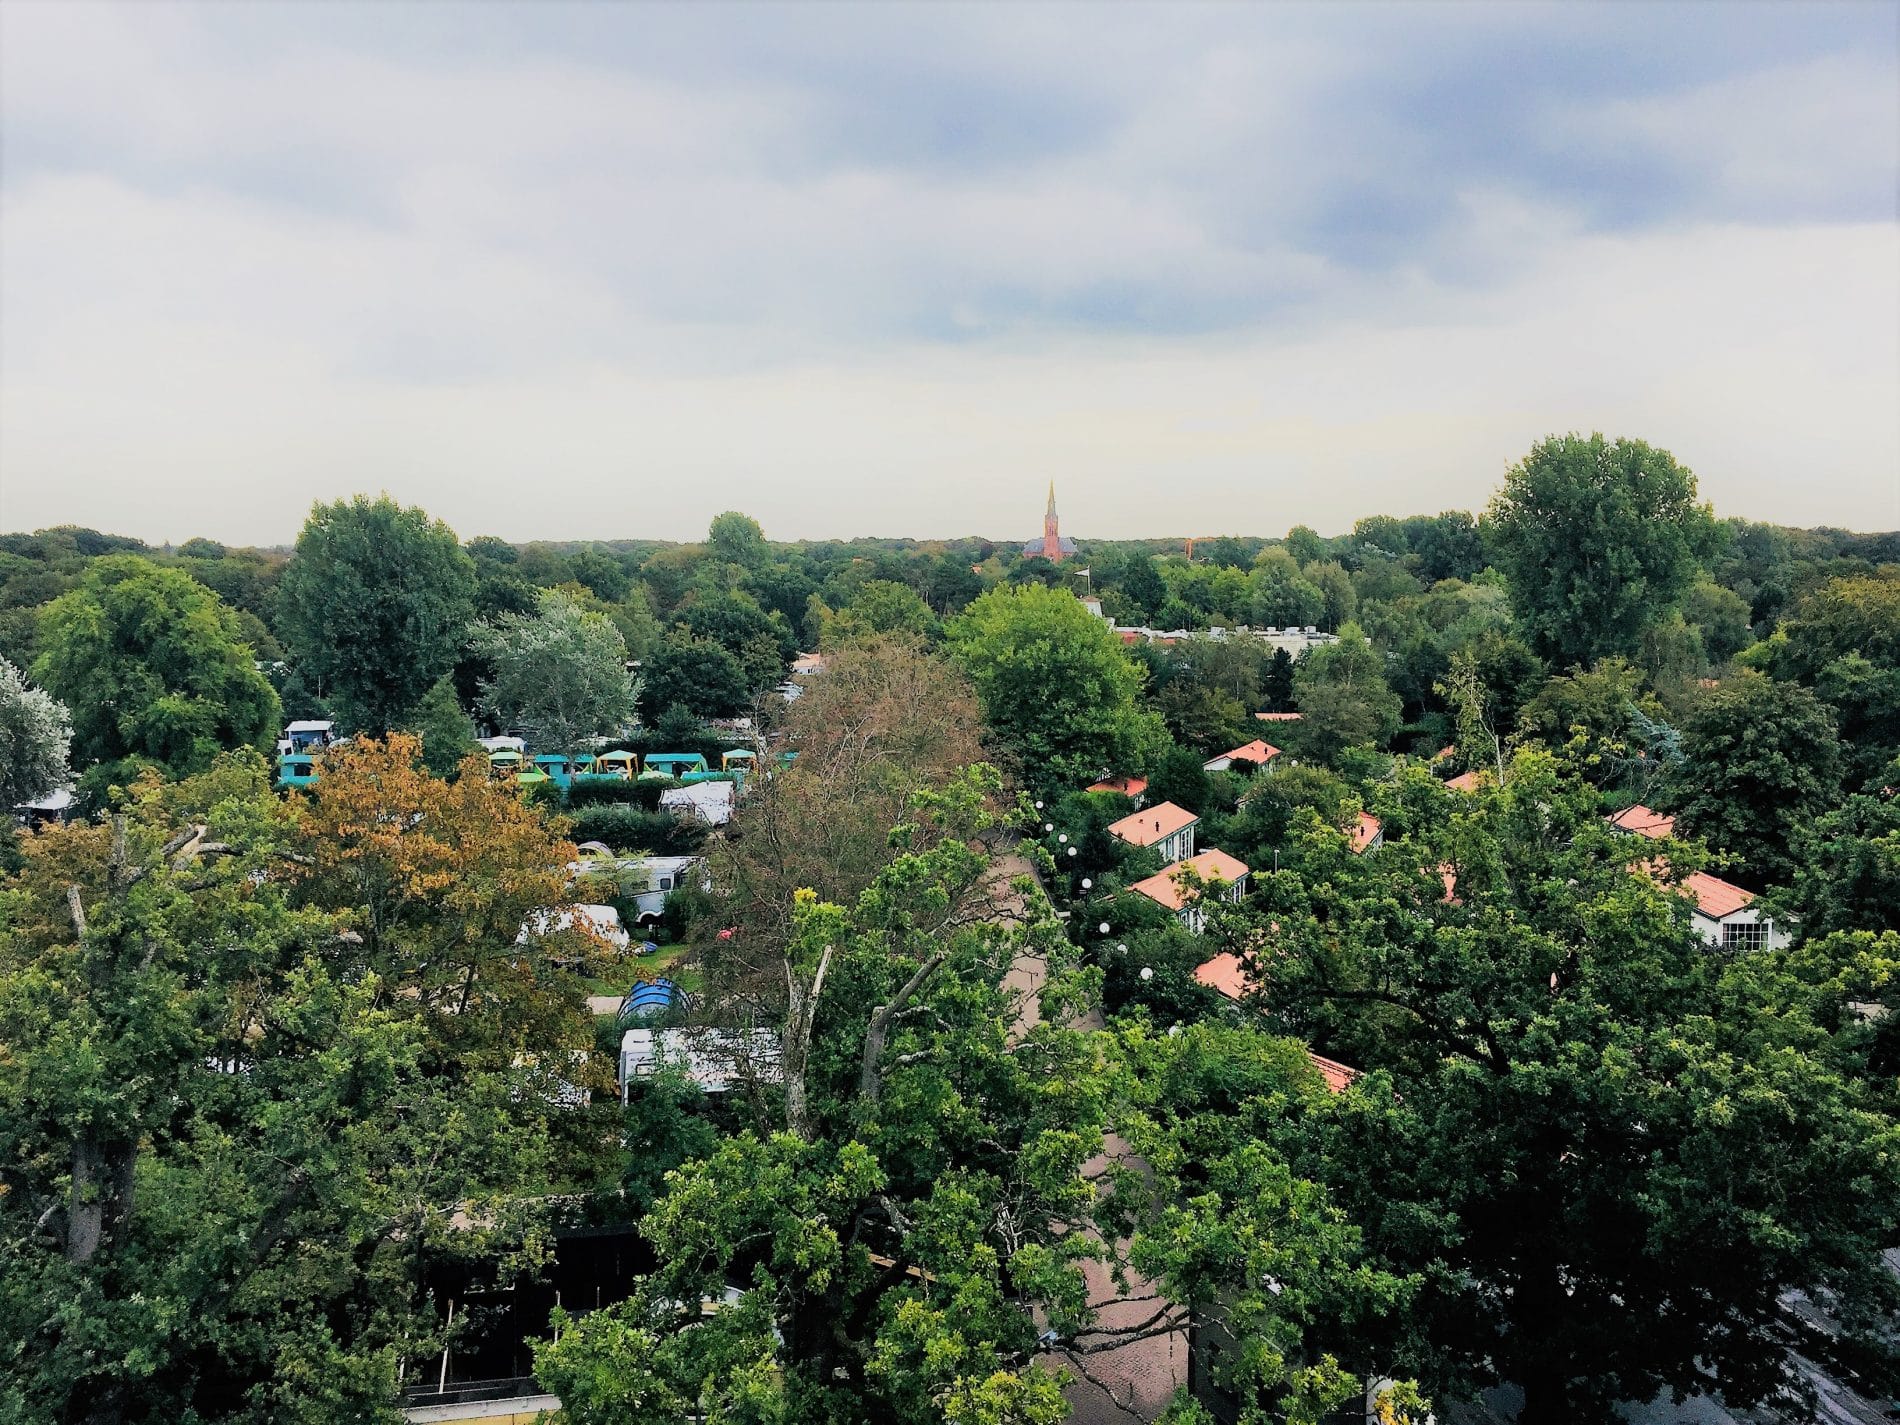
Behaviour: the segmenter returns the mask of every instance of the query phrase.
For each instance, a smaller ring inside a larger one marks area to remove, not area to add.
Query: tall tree
[[[1734,878],[1757,890],[1788,881],[1795,869],[1793,851],[1797,837],[1816,816],[1838,805],[1843,775],[1841,749],[1831,710],[1807,689],[1748,672],[1702,697],[1683,727],[1682,760],[1667,780],[1664,801],[1677,815],[1679,833],[1699,837],[1741,859]]]
[[[293,809],[271,793],[264,759],[247,751],[182,784],[141,778],[109,824],[78,823],[30,838],[0,935],[0,1235],[0,1411],[10,1418],[106,1425],[157,1425],[186,1419],[230,1425],[386,1418],[396,1393],[399,1363],[440,1353],[443,1326],[419,1279],[424,1255],[480,1256],[532,1246],[531,1201],[547,1190],[547,1111],[516,1074],[457,1059],[427,1066],[422,1033],[388,983],[362,973],[348,917],[298,905],[287,870],[302,856]]]
[[[156,763],[177,774],[205,769],[220,750],[249,746],[268,749],[278,729],[280,702],[240,637],[235,615],[211,592],[185,574],[130,554],[104,557],[89,567],[81,586],[51,603],[41,615],[41,652],[33,672],[44,687],[72,710],[75,757],[103,764],[100,776],[116,776],[127,761]]]
[[[1536,651],[1559,666],[1589,665],[1606,654],[1635,655],[1650,625],[1667,617],[1696,578],[1699,558],[1712,547],[1714,528],[1707,506],[1697,503],[1695,476],[1666,452],[1638,440],[1570,435],[1546,438],[1511,470],[1489,509],[1489,529],[1496,560],[1509,583],[1514,605]]]
[[[1401,703],[1385,681],[1383,660],[1355,623],[1342,628],[1338,642],[1310,648],[1296,664],[1294,700],[1302,716],[1293,737],[1305,754],[1323,761],[1333,760],[1344,748],[1383,744],[1397,729]]]
[[[476,651],[487,659],[494,673],[482,686],[482,709],[500,726],[513,729],[544,750],[573,751],[588,739],[608,735],[633,722],[637,688],[627,669],[627,650],[619,630],[602,614],[584,609],[561,590],[540,590],[533,617],[509,615],[477,629],[472,642]]]
[[[0,813],[9,813],[15,805],[40,797],[60,786],[69,773],[68,755],[72,738],[72,723],[68,709],[44,691],[30,686],[21,670],[0,657]]]
[[[991,590],[973,602],[950,626],[952,648],[971,676],[992,731],[1022,763],[1025,776],[1036,785],[1071,785],[1109,770],[1141,770],[1165,742],[1160,717],[1140,706],[1141,671],[1127,656],[1111,630],[1066,590],[1027,585]]]
[[[708,551],[713,558],[750,569],[765,563],[767,552],[762,528],[756,520],[739,512],[729,511],[715,517],[709,527],[707,543]]]
[[[453,666],[474,613],[475,565],[447,525],[418,508],[405,508],[386,497],[358,497],[314,506],[298,538],[295,554],[279,586],[279,625],[286,643],[308,677],[320,680],[323,696],[347,726],[376,734],[398,725],[432,684]]]
[[[1416,1369],[1430,1392],[1512,1380],[1525,1390],[1525,1425],[1607,1418],[1613,1401],[1719,1389],[1730,1408],[1780,1396],[1791,1388],[1790,1351],[1805,1349],[1782,1302],[1791,1290],[1836,1300],[1845,1315],[1891,1307],[1898,1294],[1878,1255],[1900,1225],[1900,1130],[1872,1091],[1869,1033],[1839,1001],[1820,1016],[1789,955],[1713,956],[1689,927],[1689,904],[1648,842],[1609,829],[1592,790],[1544,752],[1519,752],[1504,784],[1468,797],[1435,789],[1422,769],[1408,769],[1380,806],[1388,841],[1376,855],[1353,856],[1337,832],[1310,822],[1303,865],[1262,885],[1257,964],[1273,1023],[1324,1037],[1341,1057],[1378,1073],[1338,1102],[1338,1113],[1290,1122],[1279,1142],[1297,1171],[1326,1183],[1389,1271],[1424,1274],[1410,1307],[1380,1323],[1390,1370]],[[1813,968],[1812,981],[1840,984],[1843,1001],[1881,979],[1844,976],[1844,964]]]

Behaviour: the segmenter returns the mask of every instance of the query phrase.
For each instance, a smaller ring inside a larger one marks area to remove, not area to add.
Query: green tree
[[[1135,607],[1143,620],[1154,617],[1167,597],[1167,589],[1151,558],[1143,554],[1138,554],[1131,559],[1119,585],[1121,592]]]
[[[1496,561],[1508,580],[1514,604],[1534,649],[1558,666],[1588,665],[1609,654],[1634,655],[1651,624],[1667,617],[1696,578],[1699,559],[1713,544],[1713,523],[1707,507],[1697,503],[1695,477],[1668,454],[1641,441],[1570,434],[1544,439],[1510,470],[1489,511],[1489,530]]]
[[[1207,810],[1212,798],[1212,786],[1209,775],[1203,768],[1203,755],[1187,747],[1174,746],[1164,752],[1157,761],[1149,779],[1149,796],[1154,802],[1171,801],[1199,814]]]
[[[1408,769],[1380,806],[1388,839],[1377,855],[1352,857],[1337,833],[1312,821],[1302,869],[1266,879],[1257,892],[1273,989],[1270,1024],[1324,1037],[1336,1054],[1374,1073],[1329,1113],[1291,1121],[1277,1141],[1297,1172],[1322,1182],[1363,1232],[1374,1263],[1423,1280],[1408,1308],[1378,1324],[1386,1370],[1417,1370],[1428,1392],[1513,1380],[1525,1390],[1525,1424],[1606,1418],[1614,1401],[1718,1387],[1730,1409],[1780,1395],[1793,1379],[1782,1295],[1797,1290],[1836,1301],[1845,1315],[1890,1308],[1900,1294],[1877,1262],[1900,1221],[1900,1131],[1870,1090],[1871,1033],[1841,1002],[1867,989],[1835,964],[1801,970],[1790,955],[1712,956],[1688,926],[1688,902],[1653,866],[1654,845],[1607,828],[1595,793],[1543,752],[1519,752],[1504,784],[1469,797],[1438,791],[1422,769]],[[1840,983],[1839,999],[1817,1014],[1815,984]]]
[[[280,702],[239,637],[236,617],[215,595],[178,570],[160,567],[137,555],[113,555],[95,561],[79,587],[50,604],[41,616],[41,652],[33,673],[44,688],[72,710],[75,757],[104,764],[110,777],[128,761],[151,762],[179,774],[205,769],[221,749],[271,746],[279,724]]]
[[[1327,560],[1308,566],[1303,572],[1306,579],[1320,592],[1323,603],[1321,616],[1322,626],[1329,631],[1336,631],[1355,617],[1357,610],[1357,597],[1351,577],[1337,561]]]
[[[1676,812],[1678,833],[1698,837],[1740,859],[1734,878],[1756,889],[1786,882],[1794,872],[1793,848],[1798,834],[1818,815],[1838,805],[1843,773],[1840,745],[1830,709],[1806,689],[1747,672],[1703,697],[1683,728],[1683,760],[1667,780],[1665,803]]]
[[[1834,707],[1855,777],[1869,776],[1900,751],[1900,572],[1885,568],[1877,573],[1830,580],[1800,602],[1795,615],[1774,639],[1747,652],[1747,662],[1762,654],[1764,666],[1778,677],[1811,686]]]
[[[60,786],[69,774],[68,756],[72,739],[72,720],[66,708],[44,691],[30,686],[21,670],[0,657],[0,810],[9,813],[16,805],[40,797]]]
[[[1026,776],[1035,784],[1071,786],[1108,770],[1141,770],[1165,741],[1160,717],[1140,706],[1141,670],[1129,659],[1111,630],[1066,590],[1025,586],[993,589],[974,601],[949,627],[952,648],[975,684],[988,724],[1004,746],[1022,761]]]
[[[709,527],[707,543],[708,551],[713,558],[750,569],[759,567],[766,561],[767,551],[762,529],[757,521],[741,513],[729,511],[715,517]]]
[[[474,614],[475,565],[448,527],[419,508],[403,508],[386,496],[373,500],[363,495],[314,507],[298,538],[294,556],[279,586],[279,625],[283,639],[307,676],[319,680],[322,694],[347,726],[377,734],[397,725],[455,661]]]
[[[417,707],[412,730],[420,740],[422,761],[433,775],[446,778],[456,770],[464,758],[477,749],[473,724],[461,704],[452,679],[446,677],[437,681]]]
[[[1299,564],[1285,548],[1269,547],[1259,556],[1250,579],[1252,591],[1250,609],[1253,624],[1266,627],[1304,627],[1324,616],[1325,596],[1301,571]]]
[[[1303,716],[1293,735],[1305,755],[1330,763],[1344,748],[1384,744],[1398,728],[1400,701],[1386,683],[1382,658],[1356,624],[1347,624],[1341,631],[1338,642],[1311,647],[1296,664],[1294,701]]]
[[[547,1185],[546,1109],[519,1075],[462,1062],[426,1067],[420,1026],[391,1010],[391,987],[348,961],[355,937],[346,918],[298,906],[286,868],[309,849],[295,834],[295,810],[270,792],[264,759],[246,751],[181,784],[142,778],[110,824],[73,824],[30,839],[25,869],[6,886],[0,961],[0,1228],[9,1246],[0,1261],[0,1398],[13,1418],[149,1425],[185,1420],[251,1425],[385,1418],[396,1393],[398,1363],[440,1353],[444,1326],[419,1281],[424,1256],[478,1258],[537,1248],[529,1204]]]
[[[1706,579],[1694,584],[1683,600],[1683,613],[1689,623],[1699,634],[1703,649],[1711,663],[1721,666],[1752,641],[1749,604],[1736,593]]]
[[[643,699],[648,705],[662,709],[682,707],[701,717],[724,717],[738,715],[750,705],[752,692],[744,666],[725,648],[710,638],[695,638],[675,632],[663,638],[643,667]]]
[[[482,708],[498,725],[516,729],[539,748],[572,751],[589,739],[611,734],[634,721],[637,689],[627,670],[627,651],[618,629],[602,614],[583,610],[573,599],[557,590],[542,590],[532,619],[512,615],[477,629],[473,644],[495,670],[482,689]]]
[[[931,638],[941,633],[941,625],[924,600],[907,585],[890,581],[872,580],[861,585],[847,604],[832,619],[827,630],[828,637],[834,641],[858,639],[870,635],[898,633]]]
[[[1793,857],[1794,867],[1789,887],[1777,897],[1778,913],[1791,921],[1803,941],[1845,931],[1875,931],[1900,924],[1900,802],[1891,789],[1900,786],[1899,757],[1861,791],[1845,798],[1838,806],[1825,809],[1798,832]]]
[[[1291,711],[1294,689],[1294,660],[1285,648],[1276,647],[1268,670],[1263,681],[1261,699],[1262,706],[1255,711]]]

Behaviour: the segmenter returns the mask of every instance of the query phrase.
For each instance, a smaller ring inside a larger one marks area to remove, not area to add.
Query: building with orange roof
[[[1444,784],[1446,788],[1469,794],[1476,794],[1482,785],[1481,774],[1475,769],[1449,779]]]
[[[1219,884],[1218,899],[1237,904],[1245,894],[1251,869],[1245,863],[1223,851],[1211,849],[1167,867],[1162,872],[1134,883],[1129,889],[1174,912],[1191,932],[1198,934],[1204,928],[1205,916],[1195,903],[1202,897],[1202,886],[1211,887]]]
[[[1185,861],[1194,856],[1194,837],[1200,820],[1195,814],[1171,802],[1165,802],[1142,809],[1111,824],[1106,830],[1119,840],[1139,848],[1156,850],[1166,863]]]
[[[1357,813],[1355,820],[1346,828],[1353,854],[1364,854],[1383,845],[1383,823],[1376,817],[1362,810]]]
[[[1104,778],[1088,786],[1085,791],[1089,793],[1115,793],[1129,797],[1139,807],[1143,802],[1148,785],[1147,779],[1129,775],[1118,775]]]
[[[1249,764],[1249,770],[1255,770],[1266,765],[1282,754],[1281,750],[1260,738],[1222,753],[1204,763],[1204,769],[1211,772],[1231,770],[1236,762]]]
[[[1693,900],[1692,924],[1699,935],[1710,945],[1727,950],[1775,949],[1785,946],[1790,938],[1772,919],[1765,918],[1757,906],[1754,893],[1705,872],[1696,871],[1682,878],[1679,889]]]
[[[1640,803],[1617,813],[1610,818],[1611,823],[1619,829],[1653,839],[1665,839],[1674,836],[1675,817],[1654,811]]]

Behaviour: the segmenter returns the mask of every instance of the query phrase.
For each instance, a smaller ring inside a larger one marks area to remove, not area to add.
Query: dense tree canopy
[[[123,814],[29,839],[26,869],[8,890],[0,954],[0,1220],[8,1247],[0,1262],[0,1401],[13,1418],[79,1422],[320,1422],[387,1418],[399,1362],[438,1354],[443,1323],[419,1280],[423,1261],[443,1253],[475,1260],[535,1246],[532,1200],[552,1183],[545,1105],[507,1053],[470,1054],[466,1015],[431,1021],[438,984],[479,1005],[452,968],[420,969],[421,943],[389,949],[426,918],[440,926],[437,945],[462,939],[422,861],[405,901],[312,893],[367,840],[409,841],[401,819],[448,794],[440,785],[411,807],[385,802],[371,765],[326,767],[325,793],[388,829],[339,845],[324,815],[307,816],[271,795],[262,758],[245,752],[184,783],[138,782]],[[458,1053],[431,1053],[431,1023],[447,1027]],[[485,853],[472,845],[458,869],[480,871]],[[319,855],[310,881],[283,873]],[[514,856],[529,848],[492,839],[478,843]],[[542,832],[543,856],[563,854]]]
[[[403,508],[388,498],[359,497],[314,506],[296,543],[296,553],[279,586],[280,623],[286,645],[346,726],[377,733],[399,725],[433,683],[453,665],[474,614],[475,566],[446,525],[417,508]]]
[[[1689,931],[1685,899],[1655,873],[1654,843],[1609,830],[1590,791],[1546,755],[1520,754],[1505,783],[1471,799],[1436,789],[1415,770],[1386,805],[1388,844],[1373,855],[1352,857],[1335,831],[1314,824],[1306,867],[1274,877],[1258,912],[1276,928],[1255,942],[1271,1020],[1333,1043],[1343,1058],[1380,1071],[1289,1149],[1297,1169],[1328,1183],[1388,1268],[1423,1276],[1409,1311],[1380,1325],[1388,1360],[1440,1389],[1505,1379],[1525,1389],[1527,1423],[1601,1417],[1612,1401],[1719,1386],[1731,1407],[1789,1390],[1779,1294],[1795,1288],[1891,1308],[1897,1283],[1876,1264],[1898,1225],[1900,1141],[1864,1078],[1869,1038],[1838,1004],[1821,1017],[1783,956],[1716,957]],[[1865,992],[1864,970],[1837,963],[1841,999]]]
[[[74,759],[104,764],[108,772],[128,762],[150,762],[182,774],[207,768],[219,751],[244,746],[269,748],[279,728],[279,701],[240,637],[235,616],[214,594],[178,570],[160,567],[136,555],[113,555],[94,562],[79,587],[50,604],[42,616],[41,651],[33,672],[42,685],[72,711]]]
[[[990,728],[1021,764],[1031,783],[1074,785],[1111,770],[1143,770],[1158,749],[1163,735],[1158,716],[1140,707],[1141,674],[1107,627],[1066,590],[1029,586],[993,590],[971,604],[950,627],[951,645],[976,686]]]
[[[1643,442],[1573,434],[1540,441],[1509,473],[1489,512],[1490,542],[1534,648],[1560,666],[1587,665],[1608,654],[1635,654],[1647,629],[1665,617],[1693,582],[1698,558],[1712,544],[1713,530],[1707,507],[1697,504],[1694,476],[1667,453]]]
[[[1748,673],[1703,696],[1683,728],[1682,759],[1668,777],[1664,800],[1677,815],[1678,829],[1740,859],[1732,878],[1755,889],[1786,882],[1794,870],[1795,839],[1816,816],[1838,805],[1843,773],[1840,744],[1829,708],[1805,688]]]

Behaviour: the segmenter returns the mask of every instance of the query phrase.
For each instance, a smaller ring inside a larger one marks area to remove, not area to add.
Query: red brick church
[[[1040,556],[1058,563],[1076,552],[1073,540],[1059,534],[1059,530],[1053,482],[1051,480],[1042,536],[1023,544],[1022,553],[1025,557]]]

